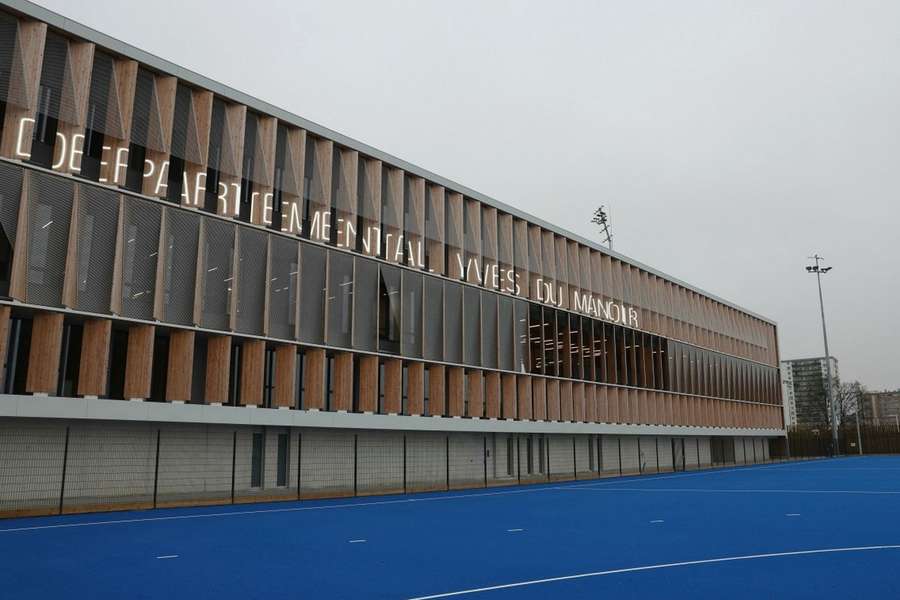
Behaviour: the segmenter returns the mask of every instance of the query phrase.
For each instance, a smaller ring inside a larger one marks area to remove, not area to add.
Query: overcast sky
[[[588,220],[597,204],[611,205],[616,250],[778,321],[782,359],[823,355],[815,278],[805,273],[808,255],[818,251],[835,269],[823,279],[832,354],[838,357],[843,380],[858,379],[873,389],[900,388],[900,202],[900,3],[891,1],[601,2],[388,2],[200,1],[38,0],[44,6],[157,55],[357,139],[587,237],[598,239]]]

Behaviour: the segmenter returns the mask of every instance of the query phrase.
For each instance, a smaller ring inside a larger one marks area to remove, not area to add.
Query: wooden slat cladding
[[[85,322],[83,328],[81,354],[77,392],[79,395],[100,397],[106,394],[107,373],[109,361],[111,330],[112,321],[108,319],[94,319]]]
[[[126,399],[146,399],[150,397],[155,329],[153,325],[132,325],[128,332],[128,340],[124,389],[124,395]]]
[[[35,315],[32,326],[32,338],[29,356],[26,389],[29,393],[51,394],[56,392],[59,369],[60,353],[63,331],[63,315],[59,313],[43,312]]]

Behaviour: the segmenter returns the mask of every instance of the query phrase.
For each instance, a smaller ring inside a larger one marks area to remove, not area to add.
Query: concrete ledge
[[[534,421],[513,421],[489,419],[463,419],[451,417],[412,416],[318,411],[262,409],[248,411],[245,407],[220,406],[158,402],[132,402],[107,399],[20,395],[0,395],[0,417],[187,423],[196,423],[230,425],[252,425],[344,429],[466,432],[593,434],[622,435],[705,436],[783,437],[787,432],[777,429],[754,429],[589,423]]]

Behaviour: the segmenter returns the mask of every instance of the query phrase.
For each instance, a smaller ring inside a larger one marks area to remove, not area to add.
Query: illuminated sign
[[[334,220],[331,210],[320,210],[309,213],[309,238],[316,241],[333,242],[340,248],[357,249],[357,235],[361,233],[360,246],[365,254],[433,272],[426,268],[425,247],[421,239],[409,239],[401,233],[384,232],[380,226],[368,226],[359,231],[353,221],[339,217]],[[464,260],[463,252],[456,250],[453,258],[464,281],[477,280],[483,287],[521,297],[520,275],[513,269],[493,262],[486,264],[474,256]],[[592,317],[635,328],[639,327],[639,311],[622,303],[572,289],[569,306],[571,310]],[[64,169],[79,174],[84,140],[83,134],[73,134],[70,139],[57,131],[52,168],[56,170]],[[101,183],[123,185],[128,164],[128,147],[114,148],[104,144],[101,162]],[[240,209],[241,183],[219,181],[217,192],[219,215],[238,216]],[[143,178],[156,196],[165,196],[167,188],[169,161],[156,162],[145,158]],[[199,206],[206,193],[206,171],[197,172],[191,182],[187,169],[183,174],[181,199],[184,206]],[[283,203],[281,232],[303,235],[302,199]],[[564,288],[538,277],[534,285],[536,300],[543,304],[561,308],[564,303]],[[250,196],[251,215],[259,214],[263,225],[272,226],[274,207],[274,193],[253,192]],[[32,156],[24,150],[23,141],[31,136],[36,119],[22,118],[19,123],[15,151],[17,158],[28,159]],[[111,164],[111,181],[106,175]],[[259,202],[262,209],[257,213]]]

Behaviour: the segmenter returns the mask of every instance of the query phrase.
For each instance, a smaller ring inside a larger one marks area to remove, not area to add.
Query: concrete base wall
[[[138,508],[430,491],[602,477],[673,470],[672,438],[668,436],[484,433],[458,432],[320,429],[277,426],[0,418],[0,517]],[[757,438],[734,438],[736,464],[768,461],[768,442]],[[684,437],[685,463],[691,470],[710,463],[710,438]],[[529,438],[531,450],[531,468],[529,473]]]

